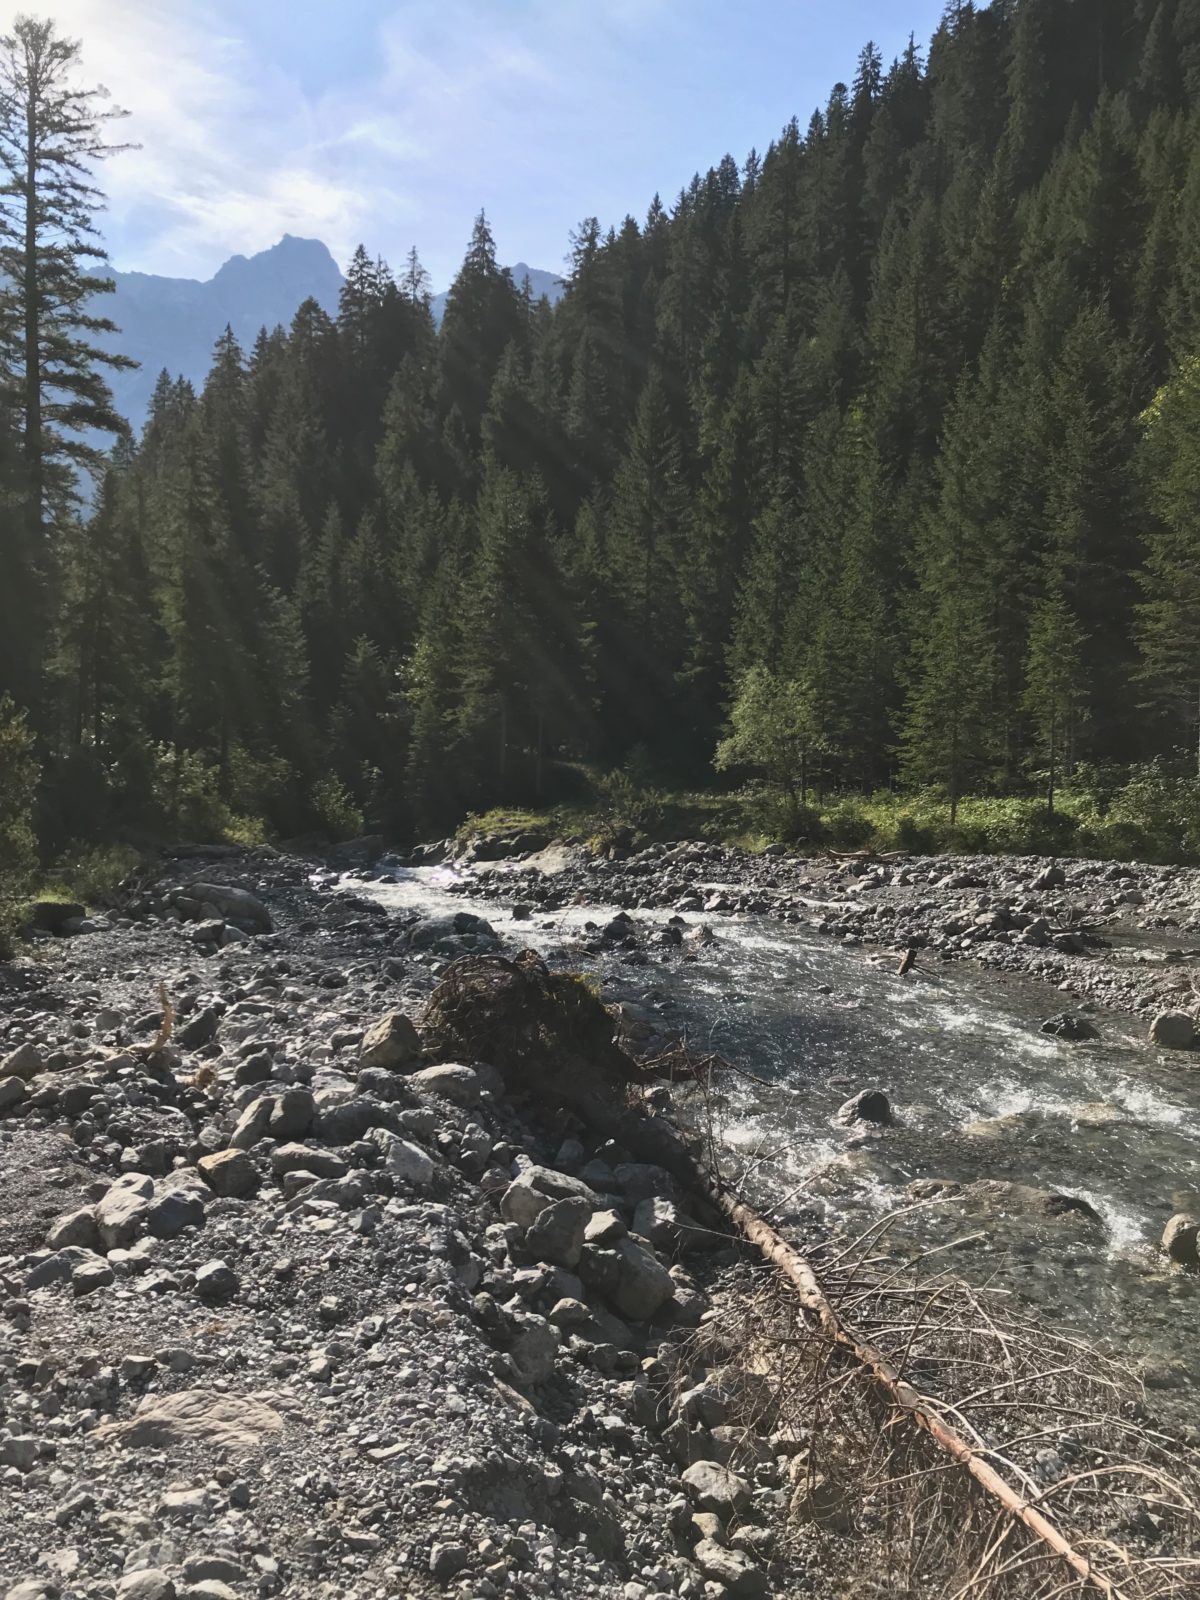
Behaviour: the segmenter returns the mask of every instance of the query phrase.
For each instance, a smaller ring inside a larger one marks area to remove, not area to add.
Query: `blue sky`
[[[447,285],[461,259],[475,213],[486,208],[502,260],[560,270],[572,227],[586,214],[617,223],[630,211],[640,219],[656,190],[669,202],[696,170],[766,145],[792,113],[805,122],[836,80],[850,81],[861,44],[873,38],[890,61],[911,34],[926,45],[945,0],[503,0],[103,0],[48,0],[61,31],[82,41],[86,79],[103,82],[132,114],[125,130],[142,148],[112,159],[100,176],[111,202],[103,224],[114,267],[207,278],[230,254],[267,248],[285,232],[323,238],[342,264],[359,239],[398,265],[414,242],[439,289]]]

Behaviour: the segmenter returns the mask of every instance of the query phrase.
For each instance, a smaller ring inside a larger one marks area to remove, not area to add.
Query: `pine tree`
[[[1197,766],[1200,773],[1200,358],[1193,358],[1157,396],[1143,418],[1142,475],[1154,520],[1147,533],[1148,556],[1141,577],[1143,598],[1137,609],[1136,635],[1140,652],[1140,671],[1158,706],[1166,712],[1171,735],[1176,739],[1189,736],[1197,748]]]
[[[85,430],[121,434],[126,426],[114,410],[102,369],[129,368],[137,363],[99,347],[96,336],[116,334],[115,324],[91,309],[92,298],[112,290],[112,281],[92,269],[107,259],[93,219],[103,197],[89,180],[90,166],[123,148],[105,141],[105,125],[125,114],[105,104],[105,90],[80,88],[75,81],[81,47],[59,36],[53,23],[20,16],[0,42],[0,269],[12,297],[4,327],[8,368],[21,393],[29,528],[37,541],[47,512],[58,517],[77,497],[73,467],[97,465],[100,452],[79,435]]]
[[[1069,770],[1076,718],[1084,702],[1082,649],[1085,635],[1060,594],[1049,594],[1035,607],[1030,626],[1024,705],[1034,726],[1034,756],[1046,766],[1047,813],[1053,817],[1057,779],[1065,767]]]

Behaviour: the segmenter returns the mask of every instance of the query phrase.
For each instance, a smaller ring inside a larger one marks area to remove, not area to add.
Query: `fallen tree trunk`
[[[610,1137],[616,1137],[642,1158],[663,1166],[711,1206],[784,1277],[827,1338],[860,1364],[892,1403],[966,1471],[987,1494],[1053,1552],[1087,1585],[1110,1600],[1127,1600],[1122,1590],[1090,1562],[1042,1512],[1014,1487],[946,1421],[933,1404],[908,1383],[881,1352],[843,1325],[809,1261],[720,1180],[720,1176],[702,1169],[676,1132],[659,1119],[628,1111],[619,1117],[592,1097],[584,1097],[576,1106],[583,1117]]]
[[[861,1364],[900,1410],[926,1431],[940,1448],[963,1466],[982,1488],[1069,1565],[1078,1576],[1111,1600],[1123,1600],[1121,1591],[1088,1560],[1031,1502],[1017,1491],[910,1385],[880,1352],[843,1326],[809,1262],[759,1215],[718,1182],[704,1179],[697,1169],[701,1191],[760,1253],[785,1276],[806,1309],[817,1321],[828,1338]]]

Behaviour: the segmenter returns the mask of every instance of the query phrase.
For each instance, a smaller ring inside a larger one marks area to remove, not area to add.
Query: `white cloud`
[[[281,63],[306,45],[302,0],[287,12],[288,40],[254,27],[255,13],[234,24],[231,0],[50,0],[59,29],[82,40],[85,79],[103,82],[132,116],[121,130],[142,147],[107,162],[100,179],[109,196],[108,232],[116,267],[192,275],[214,270],[229,254],[264,249],[286,232],[321,237],[344,263],[357,241],[399,257],[411,241],[434,245],[429,264],[442,282],[460,253],[475,208],[516,185],[530,219],[546,212],[549,174],[564,148],[622,117],[620,64],[605,104],[585,90],[599,63],[628,45],[628,33],[672,6],[676,0],[593,0],[578,6],[558,0],[526,0],[498,7],[493,0],[392,0],[364,23],[360,5],[349,22],[357,61],[324,71],[317,60],[307,89]]]

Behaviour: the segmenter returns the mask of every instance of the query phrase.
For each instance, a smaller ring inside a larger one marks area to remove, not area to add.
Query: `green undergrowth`
[[[467,817],[458,834],[529,831],[582,841],[597,852],[684,839],[699,839],[758,851],[778,841],[804,852],[865,849],[923,854],[1057,855],[1174,864],[1200,863],[1200,781],[1153,765],[1119,771],[1087,770],[1058,794],[1053,814],[1039,796],[969,796],[959,800],[953,822],[945,795],[932,791],[810,796],[808,804],[791,803],[775,791],[752,787],[730,792],[677,790],[636,783],[621,774],[593,780],[591,797],[544,809],[500,808]]]

